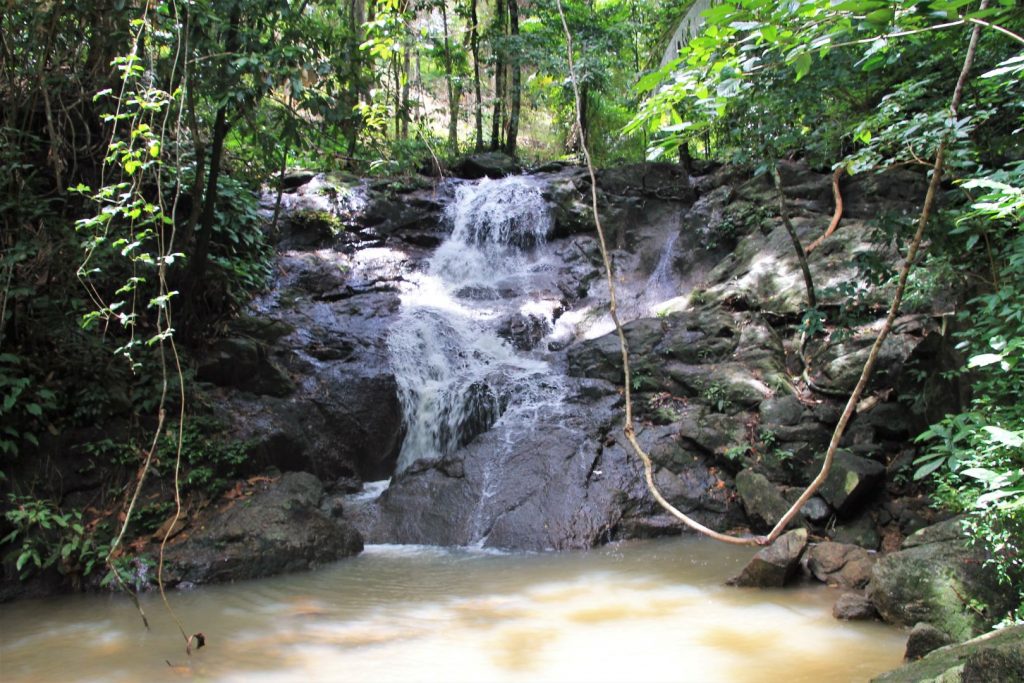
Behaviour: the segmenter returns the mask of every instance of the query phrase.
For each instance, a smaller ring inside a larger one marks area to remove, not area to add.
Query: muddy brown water
[[[529,554],[413,546],[369,546],[362,555],[313,572],[168,594],[188,632],[204,631],[209,645],[188,658],[174,623],[155,594],[142,598],[153,629],[147,633],[128,600],[118,596],[74,596],[9,604],[0,609],[0,679],[6,683],[33,681],[356,681],[519,682],[564,681],[753,681],[863,681],[900,664],[906,634],[878,623],[841,623],[830,616],[837,591],[816,584],[776,591],[727,588],[721,582],[737,572],[754,551],[691,538],[616,544],[588,552]]]

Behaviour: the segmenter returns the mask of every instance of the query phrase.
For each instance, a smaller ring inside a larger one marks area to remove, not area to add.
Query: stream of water
[[[206,681],[368,681],[509,682],[576,681],[822,682],[863,681],[900,664],[905,635],[878,623],[840,623],[829,612],[838,592],[819,585],[775,591],[723,587],[723,579],[737,572],[753,551],[690,538],[617,544],[588,552],[548,554],[512,554],[418,546],[370,546],[362,555],[313,572],[170,594],[171,601],[189,631],[204,631],[208,645],[188,659],[174,624],[154,594],[142,598],[153,629],[147,633],[126,597],[74,596],[6,604],[0,615],[0,678],[6,683],[40,682],[201,680]]]
[[[389,356],[399,387],[407,431],[398,465],[400,471],[419,458],[435,459],[450,453],[495,424],[499,419],[529,421],[531,411],[560,399],[560,393],[547,361],[529,351],[551,330],[560,295],[548,279],[554,268],[548,257],[546,238],[551,226],[550,213],[537,182],[523,176],[461,185],[446,214],[453,232],[436,251],[423,272],[414,274],[402,294],[403,313],[388,335]]]

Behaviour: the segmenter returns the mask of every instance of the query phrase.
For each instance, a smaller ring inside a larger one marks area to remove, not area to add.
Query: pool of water
[[[7,604],[0,611],[0,678],[6,683],[29,681],[365,681],[512,682],[571,681],[759,681],[864,681],[901,663],[906,634],[877,623],[843,623],[832,618],[831,607],[839,593],[820,584],[775,591],[724,587],[722,581],[736,573],[755,551],[690,538],[616,544],[588,552],[529,554],[414,546],[369,546],[361,556],[307,573],[168,594],[188,633],[203,631],[208,645],[188,658],[176,626],[156,594],[142,597],[152,628],[147,632],[127,598],[119,596],[72,596]]]

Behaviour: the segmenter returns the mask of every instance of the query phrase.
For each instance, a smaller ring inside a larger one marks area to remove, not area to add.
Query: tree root
[[[842,195],[840,189],[840,178],[846,167],[840,166],[834,170],[832,177],[832,188],[835,205],[835,209],[830,224],[825,232],[818,238],[805,248],[804,252],[808,255],[816,249],[829,237],[835,232],[838,227],[843,214],[844,205]]]

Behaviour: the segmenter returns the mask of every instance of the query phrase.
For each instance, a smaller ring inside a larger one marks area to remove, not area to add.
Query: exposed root
[[[835,209],[830,224],[825,232],[818,238],[805,248],[804,252],[808,255],[816,249],[829,237],[835,232],[839,225],[843,214],[843,200],[840,188],[840,178],[846,167],[840,166],[834,170],[832,177],[832,188],[835,205]]]

